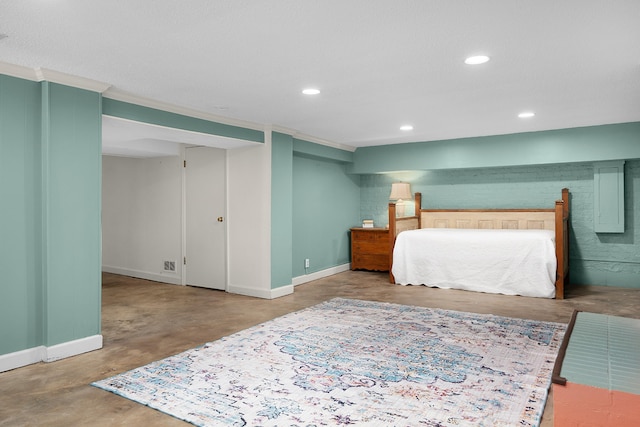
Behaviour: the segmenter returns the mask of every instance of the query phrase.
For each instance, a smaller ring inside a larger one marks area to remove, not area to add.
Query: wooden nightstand
[[[356,227],[350,229],[351,233],[351,270],[362,269],[380,271],[389,271],[390,259],[390,253],[389,230],[385,228],[364,228]]]

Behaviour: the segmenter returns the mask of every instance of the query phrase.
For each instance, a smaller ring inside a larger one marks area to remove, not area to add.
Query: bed
[[[568,283],[569,237],[569,191],[563,188],[561,199],[556,201],[554,208],[526,209],[421,209],[421,193],[415,193],[415,215],[397,218],[395,204],[389,203],[390,282],[405,285],[419,285],[512,295],[563,299],[565,287]]]

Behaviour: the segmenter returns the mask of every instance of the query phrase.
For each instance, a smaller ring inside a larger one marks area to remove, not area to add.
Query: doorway
[[[103,115],[103,139],[102,143],[103,161],[103,200],[102,207],[103,251],[103,271],[161,282],[182,285],[189,284],[227,290],[227,235],[226,231],[227,193],[227,154],[229,150],[256,145],[250,141],[172,128],[115,117]],[[199,209],[205,211],[199,216],[186,219]],[[209,239],[215,247],[208,247],[204,239]],[[185,159],[189,167],[182,167]]]

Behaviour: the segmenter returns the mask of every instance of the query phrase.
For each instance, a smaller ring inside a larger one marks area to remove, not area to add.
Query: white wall
[[[104,271],[170,283],[181,284],[182,269],[181,256],[182,171],[181,159],[177,156],[141,159],[107,156],[103,156],[102,233],[102,262]],[[165,260],[175,261],[176,269],[175,273],[170,273],[163,270]]]
[[[228,237],[229,247],[228,268],[229,292],[265,298],[278,297],[271,290],[270,258],[271,207],[271,133],[267,131],[265,144],[253,147],[233,149],[227,152],[228,189],[227,193],[228,203]]]

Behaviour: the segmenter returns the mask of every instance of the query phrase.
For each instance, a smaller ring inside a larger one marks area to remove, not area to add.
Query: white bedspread
[[[401,232],[397,237],[394,250],[392,272],[398,284],[428,285],[432,287],[449,288],[512,295],[553,298],[555,294],[556,264],[554,231],[545,230],[503,230],[431,228]]]

